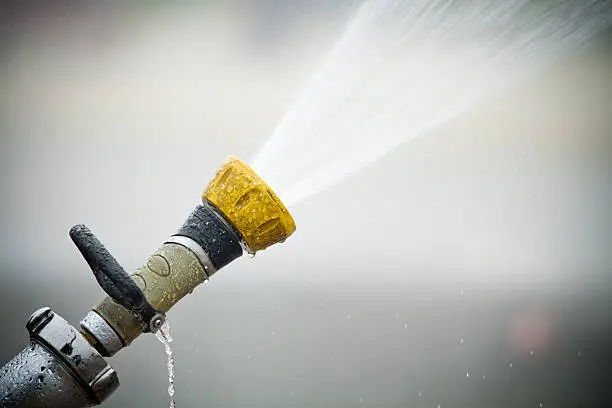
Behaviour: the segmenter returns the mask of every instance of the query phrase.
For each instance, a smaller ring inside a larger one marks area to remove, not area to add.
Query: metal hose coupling
[[[94,251],[87,257],[89,243],[78,247],[94,271],[99,283],[110,296],[93,308],[81,322],[82,333],[103,356],[111,356],[130,343],[147,329],[151,315],[162,316],[182,298],[211,277],[215,272],[242,255],[244,250],[253,254],[288,238],[295,230],[295,222],[286,208],[275,194],[259,176],[247,165],[237,158],[229,157],[210,182],[202,197],[202,201],[189,216],[181,228],[150,256],[143,266],[129,276],[131,280],[143,295],[143,300],[132,289],[120,291],[132,285],[121,285],[121,273],[96,273],[95,258],[109,263],[111,270],[123,271],[117,262],[105,251],[102,256]],[[80,232],[86,235],[87,229]]]
[[[114,392],[119,385],[117,373],[110,367],[102,356],[65,320],[46,306],[33,313],[26,325],[30,338],[29,344],[0,370],[0,408],[48,408],[52,407],[79,408],[98,405]]]

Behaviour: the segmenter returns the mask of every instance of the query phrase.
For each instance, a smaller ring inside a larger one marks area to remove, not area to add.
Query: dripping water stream
[[[175,367],[174,355],[170,343],[174,342],[170,332],[170,327],[168,321],[166,320],[160,329],[155,333],[157,338],[164,345],[167,358],[168,381],[169,383],[168,389],[169,401],[169,408],[175,408],[175,396],[174,398],[175,391],[174,387]]]

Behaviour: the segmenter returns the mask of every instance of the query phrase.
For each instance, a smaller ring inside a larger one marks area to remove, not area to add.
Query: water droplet
[[[486,379],[486,375],[482,375],[482,379],[485,380]]]
[[[513,363],[509,363],[509,367],[512,368],[513,367]]]
[[[419,397],[422,396],[422,392],[419,391],[418,394]]]
[[[582,352],[580,351],[578,351],[577,354],[580,358],[582,354]]]
[[[464,344],[464,340],[462,337],[460,340],[460,344]]]
[[[407,329],[408,327],[408,323],[404,323],[404,328]]]
[[[351,320],[349,319],[351,319],[351,315],[347,315],[347,319]]]
[[[533,356],[534,355],[534,351],[532,350],[530,350],[530,355]]]
[[[361,403],[363,402],[363,398],[361,396],[359,399],[360,404]]]
[[[469,372],[466,372],[466,377],[469,378],[470,376]]]

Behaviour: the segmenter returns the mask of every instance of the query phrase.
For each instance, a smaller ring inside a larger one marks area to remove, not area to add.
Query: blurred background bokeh
[[[343,183],[292,208],[298,228],[293,238],[254,257],[238,260],[176,306],[169,315],[175,337],[177,406],[269,407],[612,407],[612,110],[612,49],[609,32],[597,40],[534,78],[426,136],[405,145]],[[61,2],[14,2],[0,8],[0,363],[11,359],[26,343],[25,321],[32,311],[46,304],[75,325],[104,295],[67,235],[71,225],[86,222],[127,269],[134,270],[176,229],[195,206],[204,187],[228,154],[250,160],[274,130],[341,30],[350,6],[331,1],[279,0],[197,2]],[[167,376],[162,345],[152,336],[144,336],[110,360],[120,377],[122,387],[103,405],[107,407],[166,407]]]

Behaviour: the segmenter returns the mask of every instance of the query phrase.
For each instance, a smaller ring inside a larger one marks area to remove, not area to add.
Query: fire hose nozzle
[[[202,205],[198,205],[179,230],[164,243],[145,263],[140,269],[128,276],[114,259],[85,227],[75,227],[70,235],[85,237],[83,245],[77,246],[91,267],[98,281],[109,296],[96,306],[81,322],[83,333],[102,355],[111,356],[130,343],[142,333],[149,331],[152,316],[163,316],[176,303],[200,284],[208,280],[215,272],[242,255],[243,249],[250,253],[260,251],[276,243],[282,242],[295,231],[295,222],[284,205],[267,185],[248,165],[236,158],[230,156],[212,179],[202,197]],[[106,272],[100,273],[98,262],[106,263]],[[99,245],[89,245],[95,240]]]
[[[295,231],[295,222],[283,204],[261,178],[241,160],[230,157],[223,165],[206,189],[202,201],[189,216],[181,228],[172,236],[132,275],[128,275],[117,261],[88,228],[79,224],[71,229],[70,236],[92,271],[97,281],[108,296],[81,320],[81,333],[47,307],[35,312],[26,325],[30,334],[30,344],[0,370],[0,407],[67,407],[78,408],[101,404],[119,385],[117,374],[102,357],[112,356],[144,332],[156,332],[165,321],[165,313],[182,298],[220,269],[242,255],[243,249],[253,254],[286,239]]]

